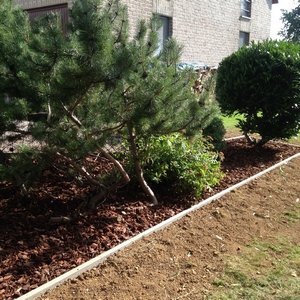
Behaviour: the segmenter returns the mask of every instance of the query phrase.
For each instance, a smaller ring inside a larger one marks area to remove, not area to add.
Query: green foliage
[[[207,138],[213,145],[215,149],[219,151],[223,149],[225,147],[225,143],[224,138],[226,132],[222,119],[219,117],[215,117],[212,121],[203,131],[203,136]]]
[[[28,57],[28,49],[26,41],[29,36],[30,26],[25,14],[22,10],[15,8],[11,1],[1,1],[0,10],[0,88],[0,96],[4,91],[10,95],[14,95],[19,94],[20,90],[24,88],[24,84],[20,83],[27,80],[25,78],[26,60]]]
[[[223,176],[220,170],[220,161],[218,161],[216,153],[212,152],[209,146],[202,138],[198,136],[191,140],[177,133],[178,134],[165,135],[157,137],[152,136],[147,142],[141,140],[138,144],[140,151],[141,162],[144,170],[145,176],[150,182],[166,184],[176,187],[176,191],[193,191],[198,197],[205,190],[210,188],[217,184]]]
[[[36,178],[40,175],[42,171],[47,164],[47,160],[43,159],[43,156],[39,152],[34,149],[30,148],[26,146],[24,146],[19,149],[17,154],[12,154],[10,157],[9,162],[4,163],[0,165],[0,180],[9,180],[15,182],[18,186],[27,188],[27,186],[32,184],[32,183],[36,182]]]
[[[203,128],[202,132],[203,136],[207,138],[214,146],[217,151],[221,150],[224,146],[224,142],[225,128],[222,120],[219,115],[221,115],[219,106],[216,100],[215,88],[216,88],[216,69],[208,69],[201,72],[199,77],[196,81],[194,86],[194,90],[199,93],[199,104],[204,108],[208,106],[214,107],[214,113],[210,113],[208,118],[206,120],[206,124],[203,120]]]
[[[300,43],[300,1],[298,1],[298,5],[294,9],[289,12],[285,10],[283,10],[282,16],[283,26],[283,30],[280,31],[280,34],[285,40],[297,43]]]
[[[1,134],[6,130],[11,130],[15,128],[15,126],[14,121],[19,120],[26,118],[29,112],[26,101],[22,99],[12,99],[8,102],[5,101],[5,99],[0,97],[0,108],[1,106],[0,115],[0,134]]]
[[[239,121],[238,126],[246,135],[249,133],[259,133],[262,138],[259,144],[262,144],[273,138],[288,138],[294,135],[299,131],[300,125],[300,55],[300,46],[286,42],[274,41],[266,41],[261,43],[253,43],[248,47],[243,47],[238,51],[226,58],[221,63],[218,72],[216,90],[217,98],[220,104],[222,112],[228,115],[238,113],[243,114],[244,118]]]
[[[136,166],[136,172],[141,174],[139,166],[141,153],[134,147],[136,141],[143,140],[147,143],[147,139],[153,135],[162,135],[185,130],[186,134],[192,135],[208,126],[218,112],[217,108],[208,100],[202,98],[200,103],[197,95],[190,91],[195,80],[195,74],[190,70],[181,71],[176,68],[182,48],[173,38],[168,41],[162,53],[155,55],[158,43],[157,29],[160,25],[155,16],[148,22],[140,21],[136,35],[133,39],[129,39],[127,8],[118,0],[79,0],[75,1],[70,12],[70,24],[68,33],[62,33],[59,17],[55,14],[49,14],[31,23],[26,13],[13,6],[10,0],[3,0],[0,10],[0,96],[7,94],[15,99],[23,99],[29,111],[35,113],[43,112],[47,114],[47,119],[35,122],[31,128],[34,138],[43,142],[43,150],[48,153],[59,152],[72,159],[79,159],[88,153],[104,146],[113,135],[121,133],[123,140],[128,140],[129,153]],[[30,167],[18,163],[19,168],[26,167],[26,172],[30,172]],[[20,154],[20,158],[27,158]]]

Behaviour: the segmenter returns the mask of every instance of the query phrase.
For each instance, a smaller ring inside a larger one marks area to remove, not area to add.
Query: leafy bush
[[[238,126],[249,139],[249,133],[259,133],[261,136],[259,143],[261,145],[274,138],[288,138],[296,134],[300,128],[300,45],[279,41],[267,41],[260,43],[253,43],[248,47],[244,47],[223,60],[220,65],[217,76],[216,93],[222,111],[229,116],[235,113],[240,113],[244,115],[245,119],[239,121]]]
[[[146,144],[140,141],[138,145],[145,175],[148,180],[153,183],[161,183],[175,185],[178,191],[193,191],[196,195],[200,195],[203,191],[217,184],[223,176],[220,170],[220,163],[217,158],[217,154],[211,151],[209,146],[203,139],[198,136],[191,141],[184,137],[180,134],[176,134],[153,137]]]
[[[212,121],[203,131],[203,136],[211,142],[215,149],[219,151],[223,149],[225,145],[224,137],[226,131],[223,122],[220,117],[215,117]]]

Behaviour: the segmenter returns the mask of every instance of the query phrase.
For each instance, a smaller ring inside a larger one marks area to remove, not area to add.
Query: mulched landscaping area
[[[0,183],[0,298],[13,299],[58,276],[76,266],[88,260],[190,206],[200,200],[191,196],[181,197],[165,190],[159,195],[160,203],[157,207],[151,206],[144,195],[140,190],[127,189],[109,197],[95,210],[91,211],[83,210],[80,206],[81,202],[95,192],[94,188],[83,182],[80,183],[64,176],[60,171],[60,166],[55,166],[44,173],[39,186],[32,190],[29,198],[23,199],[15,187],[5,182]],[[205,198],[249,177],[274,164],[296,153],[300,152],[300,148],[280,143],[271,142],[260,149],[255,149],[248,147],[244,140],[235,140],[227,143],[222,166],[225,176],[220,185],[205,194]],[[106,163],[103,158],[93,159],[89,161],[100,169]]]

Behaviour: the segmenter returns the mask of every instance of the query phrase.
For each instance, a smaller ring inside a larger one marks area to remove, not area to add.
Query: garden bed
[[[125,240],[168,218],[189,207],[199,200],[191,196],[182,197],[166,190],[160,190],[160,205],[153,208],[142,193],[134,193],[129,190],[123,191],[116,195],[112,195],[94,211],[79,210],[79,204],[93,192],[92,188],[84,184],[80,184],[62,176],[55,168],[45,173],[41,185],[31,193],[30,199],[20,201],[20,196],[16,191],[14,187],[6,183],[0,183],[0,296],[6,299],[14,298],[23,294],[111,248]],[[222,166],[225,176],[219,186],[206,193],[205,198],[222,190],[294,154],[299,152],[299,148],[272,142],[261,149],[253,149],[248,147],[243,140],[229,141],[225,151]],[[101,159],[93,162],[101,168]],[[61,219],[59,223],[53,222],[57,217]],[[67,217],[62,224],[62,217]]]
[[[49,291],[39,299],[50,300],[93,299],[114,300],[161,299],[172,300],[176,299],[197,300],[242,299],[298,299],[300,286],[299,275],[300,251],[300,202],[299,197],[300,161],[298,157],[226,195],[221,199],[189,214],[166,228],[135,243],[111,257],[94,269],[81,275],[77,278],[66,281],[55,289]]]

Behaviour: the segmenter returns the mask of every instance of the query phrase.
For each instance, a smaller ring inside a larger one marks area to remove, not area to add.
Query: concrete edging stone
[[[163,229],[169,225],[180,219],[188,214],[201,208],[217,200],[228,193],[244,185],[281,166],[286,164],[290,161],[300,156],[300,152],[264,170],[228,188],[205,200],[181,212],[135,236],[130,239],[125,241],[113,248],[105,252],[69,271],[52,280],[29,292],[16,299],[19,300],[32,300],[70,279],[76,278],[81,274],[96,267],[106,260],[109,257],[115,254],[121,250],[126,248],[135,242],[153,233]]]

